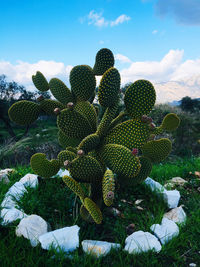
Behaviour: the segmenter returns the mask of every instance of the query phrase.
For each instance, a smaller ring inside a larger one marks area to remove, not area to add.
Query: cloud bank
[[[173,16],[178,23],[186,25],[193,25],[200,26],[200,1],[198,0],[158,0],[155,6],[156,12],[158,16],[164,17],[167,15]]]
[[[175,100],[179,100],[185,96],[189,96],[192,98],[196,98],[200,97],[200,58],[192,60],[183,61],[184,50],[171,50],[159,61],[150,61],[132,62],[128,57],[121,54],[115,54],[115,60],[119,62],[128,64],[125,69],[122,64],[120,70],[122,85],[123,85],[129,82],[133,82],[139,79],[146,79],[150,81],[154,84],[157,94],[157,102],[160,103],[170,102]],[[33,90],[34,88],[31,78],[38,70],[44,74],[48,81],[55,76],[64,82],[69,85],[69,74],[73,66],[69,65],[65,65],[61,62],[49,61],[42,60],[32,64],[20,61],[15,64],[5,61],[0,61],[0,75],[5,74],[9,80],[13,80],[20,84],[24,85],[28,90]],[[101,78],[97,77],[98,84]]]
[[[102,27],[106,27],[108,26],[113,27],[123,23],[130,20],[132,18],[128,16],[124,14],[123,14],[119,16],[114,20],[109,20],[104,18],[102,12],[96,12],[93,10],[91,10],[88,15],[80,19],[80,22],[83,23],[86,21],[87,21],[88,25],[92,25],[96,26],[100,28]]]

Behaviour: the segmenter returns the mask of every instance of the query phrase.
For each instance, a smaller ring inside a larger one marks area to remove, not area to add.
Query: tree
[[[200,109],[200,100],[196,99],[191,99],[190,97],[186,96],[187,97],[183,97],[180,102],[181,103],[180,106],[183,111],[187,111],[192,112],[199,111]]]

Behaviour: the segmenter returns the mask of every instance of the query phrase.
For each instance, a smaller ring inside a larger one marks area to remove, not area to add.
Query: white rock
[[[49,232],[39,236],[39,240],[43,249],[47,249],[48,250],[52,247],[56,249],[59,253],[60,250],[62,250],[66,252],[70,252],[74,250],[79,247],[79,233],[80,227],[76,225],[70,227],[66,227]]]
[[[187,181],[180,177],[173,177],[169,182],[179,185],[185,185],[183,184],[187,183]]]
[[[154,191],[160,193],[163,197],[164,200],[167,204],[169,208],[176,208],[178,205],[180,198],[180,194],[178,190],[167,190],[159,183],[155,181],[149,177],[144,181],[147,186],[154,192]]]
[[[178,190],[166,190],[163,192],[163,196],[164,200],[167,204],[170,209],[175,208],[177,207],[180,199],[180,194]]]
[[[153,233],[158,237],[162,244],[164,244],[170,241],[173,237],[178,236],[179,232],[179,229],[175,222],[166,218],[163,218],[161,224],[153,224],[150,228]]]
[[[14,201],[12,196],[8,195],[6,197],[5,195],[5,199],[4,197],[2,204],[1,202],[1,207],[4,208],[10,208],[8,209],[15,208],[19,208],[19,207],[15,201]]]
[[[10,173],[14,172],[14,169],[12,169],[6,168],[8,169],[4,169],[0,171],[0,182],[3,182],[4,184],[8,184],[10,181],[8,177]]]
[[[98,258],[98,257],[107,255],[110,252],[111,248],[119,249],[122,246],[119,244],[105,241],[87,240],[83,240],[85,241],[82,241],[82,245],[83,251],[94,256]]]
[[[173,188],[177,185],[182,186],[186,183],[187,183],[187,181],[180,177],[175,177],[171,179],[167,181],[167,182],[164,186],[166,187]]]
[[[182,207],[181,206],[176,208],[175,208],[166,213],[165,213],[163,217],[168,218],[170,220],[174,221],[175,223],[182,224],[180,223],[185,223],[186,219],[186,215]]]
[[[13,186],[12,185],[8,191],[5,196],[13,196],[16,200],[20,200],[20,199],[23,195],[26,191],[27,192],[26,188],[24,186],[21,182],[16,182]]]
[[[0,174],[0,182],[3,182],[4,184],[8,184],[10,181],[7,174]]]
[[[1,210],[1,217],[3,220],[1,224],[4,225],[6,225],[17,220],[18,219],[22,219],[28,216],[23,212],[15,208],[7,209],[6,210],[5,208]]]
[[[8,168],[6,169],[0,170],[0,175],[4,174],[8,175],[16,170]]]
[[[198,265],[194,263],[190,263],[189,266],[190,267],[196,267]]]
[[[35,214],[28,216],[20,221],[20,222],[16,229],[16,235],[19,236],[23,236],[28,239],[30,240],[32,246],[35,247],[39,243],[38,239],[39,237],[47,232],[47,227],[48,227],[47,223],[44,219],[37,215],[33,215]]]
[[[145,179],[144,183],[149,187],[150,187],[151,190],[154,191],[162,193],[166,191],[166,189],[159,183],[153,180],[153,179],[149,177]]]
[[[160,252],[161,248],[162,248],[160,243],[156,237],[150,233],[148,232],[139,231],[135,232],[126,238],[125,242],[125,246],[124,250],[134,254],[144,252],[146,252],[153,249],[157,252]]]
[[[70,176],[70,174],[68,170],[64,170],[60,169],[56,175],[57,177],[57,175],[61,177],[66,176],[64,175]]]
[[[38,185],[38,178],[37,178],[38,176],[34,174],[29,174],[31,173],[27,174],[23,177],[21,178],[19,182],[21,182],[25,187],[29,187],[34,188]]]

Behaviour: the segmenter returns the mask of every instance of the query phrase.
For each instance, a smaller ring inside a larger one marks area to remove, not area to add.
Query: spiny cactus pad
[[[80,215],[85,221],[100,224],[102,220],[101,208],[105,205],[111,206],[113,202],[115,191],[126,191],[128,187],[136,186],[149,176],[154,162],[159,162],[167,157],[172,147],[171,141],[165,138],[155,141],[155,136],[164,132],[175,130],[179,124],[179,118],[174,114],[166,115],[161,125],[156,127],[152,119],[148,115],[155,103],[156,95],[153,85],[149,81],[143,80],[136,81],[127,88],[124,99],[125,110],[121,110],[123,98],[120,102],[120,74],[114,66],[114,55],[108,48],[103,48],[97,54],[93,69],[87,65],[80,65],[73,67],[69,77],[71,88],[67,87],[61,80],[54,78],[48,83],[44,76],[39,72],[32,78],[36,87],[42,91],[50,90],[57,100],[38,98],[38,104],[27,101],[16,102],[9,110],[9,115],[12,120],[21,125],[28,125],[35,121],[41,113],[57,116],[58,140],[63,149],[54,160],[48,160],[44,154],[38,153],[31,157],[31,166],[35,173],[43,177],[48,178],[56,174],[61,166],[69,170],[70,175],[63,178],[64,183],[78,196],[83,204],[80,209]],[[98,90],[96,86],[96,75],[103,75]],[[98,92],[98,103],[96,97],[96,92]],[[121,112],[118,116],[119,109]]]
[[[85,198],[84,201],[84,205],[85,207],[88,211],[93,219],[97,224],[101,224],[103,217],[102,219],[102,215],[101,211],[97,205],[89,198]]]
[[[58,140],[60,145],[64,148],[66,148],[68,146],[76,147],[80,142],[80,139],[75,138],[71,137],[70,137],[66,135],[60,130],[58,132]]]
[[[115,182],[114,173],[110,170],[106,170],[103,177],[102,183],[103,199],[106,206],[111,206],[113,204],[115,188]]]
[[[35,86],[38,90],[42,91],[42,92],[50,90],[49,89],[49,85],[46,79],[42,73],[38,71],[35,73],[37,74],[32,76],[32,80]]]
[[[149,113],[152,109],[155,103],[156,97],[156,95],[155,90],[153,86],[149,81],[145,80],[138,80],[132,84],[128,87],[125,93],[124,101],[126,108],[127,112],[134,118],[139,118],[144,114],[148,115]]]
[[[41,110],[42,110],[47,114],[45,115],[55,116],[55,112],[54,112],[56,108],[59,108],[61,110],[66,108],[63,104],[57,101],[49,99],[44,99],[39,102]]]
[[[102,75],[110,68],[114,66],[114,56],[111,50],[107,49],[108,48],[104,48],[100,50],[99,50],[96,56],[95,64],[93,68],[93,71],[95,75]]]
[[[166,158],[169,154],[170,153],[172,148],[172,144],[170,140],[166,138],[164,138],[157,140],[153,140],[146,143],[142,148],[143,156],[148,158],[150,159],[152,163],[160,162]]]
[[[60,102],[65,105],[67,105],[67,103],[75,101],[74,100],[70,90],[69,89],[62,81],[56,78],[54,78],[50,80],[49,84],[50,90],[54,97]]]
[[[164,118],[162,123],[161,126],[162,129],[168,131],[172,131],[176,130],[180,123],[180,120],[177,115],[173,113],[168,113],[170,114],[167,114]]]
[[[62,151],[58,154],[58,155],[57,157],[59,161],[60,165],[60,166],[64,166],[64,162],[67,160],[72,161],[76,156],[76,154],[74,152],[66,150]]]
[[[75,110],[65,109],[61,111],[62,112],[58,115],[57,122],[58,128],[66,135],[70,137],[79,139],[80,137],[81,139],[93,132],[91,126],[88,121],[87,118]]]
[[[131,150],[134,148],[141,148],[145,143],[148,139],[150,134],[150,130],[149,126],[145,123],[141,122],[141,120],[139,119],[132,119],[119,124],[110,131],[105,139],[105,143],[122,145],[130,149]]]
[[[100,164],[96,159],[91,157],[92,156],[81,156],[76,158],[70,163],[69,170],[72,177],[77,181],[83,182],[85,183],[90,182],[88,183],[95,182],[96,182],[102,179],[103,171],[103,170]],[[81,173],[80,171],[81,169]]]
[[[89,135],[82,140],[78,147],[78,149],[82,149],[85,153],[87,153],[93,150],[99,145],[100,141],[100,137],[96,133],[94,134]]]
[[[81,201],[84,201],[85,195],[85,194],[79,183],[77,182],[72,178],[66,175],[67,176],[63,176],[63,180],[68,187],[78,196],[80,197]]]
[[[31,158],[31,162],[30,160],[31,166],[31,167],[35,173],[42,177],[47,178],[49,178],[55,175],[56,175],[60,168],[60,164],[59,161],[54,159],[50,161],[47,158],[46,160],[46,155],[42,153],[35,153]]]
[[[101,154],[104,161],[108,167],[109,168],[115,173],[120,175],[124,175],[128,177],[136,176],[139,172],[141,165],[138,157],[132,155],[131,150],[121,145],[113,144],[109,144],[104,146],[102,151]]]
[[[18,102],[17,102],[10,107],[8,111],[9,118],[14,122],[18,124],[23,126],[32,124],[35,120],[36,121],[39,115],[40,111],[40,107],[39,105],[35,103],[30,101],[23,100]],[[22,115],[23,113],[23,117]]]
[[[84,117],[86,117],[91,126],[94,132],[95,130],[96,132],[97,124],[97,117],[96,112],[94,106],[87,101],[81,101],[77,103],[74,108],[77,112],[81,113]]]
[[[118,102],[119,97],[120,83],[120,75],[117,69],[112,67],[105,72],[100,82],[98,93],[98,99],[100,104],[105,107],[109,107],[113,106],[116,102]]]
[[[70,75],[70,79],[71,89],[76,98],[81,101],[85,101],[89,99],[93,94],[96,87],[96,79],[94,74],[92,70],[89,66],[85,65],[78,65],[80,66],[76,66],[71,70]]]

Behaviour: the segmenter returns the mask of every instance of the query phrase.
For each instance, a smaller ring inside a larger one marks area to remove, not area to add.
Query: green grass
[[[130,255],[121,249],[118,253],[114,249],[105,257],[97,259],[83,253],[81,246],[76,251],[72,253],[73,257],[72,259],[65,258],[64,253],[58,253],[52,250],[48,251],[41,249],[40,245],[34,248],[31,247],[30,242],[22,237],[15,237],[15,229],[18,223],[12,224],[5,227],[0,226],[0,267],[7,266],[77,266],[125,266],[187,266],[192,262],[200,264],[200,192],[197,190],[200,185],[200,180],[189,175],[189,172],[200,171],[200,158],[192,158],[177,161],[177,162],[155,165],[152,170],[151,177],[163,184],[172,177],[179,176],[189,181],[184,187],[177,187],[181,194],[180,204],[184,205],[184,209],[187,214],[187,220],[186,225],[181,227],[179,236],[174,239],[164,246],[159,254],[152,252],[145,253],[137,255]],[[124,247],[125,238],[127,237],[126,228],[130,223],[135,223],[135,230],[150,231],[150,226],[154,223],[160,223],[163,215],[167,210],[165,203],[143,185],[138,186],[134,188],[129,188],[121,193],[117,192],[114,207],[120,210],[124,215],[120,217],[114,217],[106,215],[106,209],[104,209],[104,220],[102,225],[89,224],[83,221],[78,217],[74,215],[75,211],[74,195],[65,186],[61,179],[41,180],[37,189],[28,189],[28,194],[24,194],[23,198],[20,201],[20,205],[27,214],[35,214],[39,215],[47,221],[51,226],[52,230],[66,226],[77,224],[81,227],[80,232],[80,242],[85,239],[90,239],[101,240],[120,243]],[[26,167],[16,167],[16,173],[10,176],[11,184],[7,185],[0,184],[0,200],[1,202],[9,187],[18,180],[25,174],[32,171]],[[140,205],[144,210],[138,210],[134,204],[136,199],[143,199]]]

